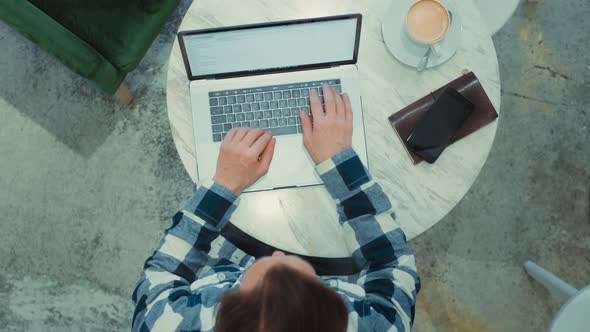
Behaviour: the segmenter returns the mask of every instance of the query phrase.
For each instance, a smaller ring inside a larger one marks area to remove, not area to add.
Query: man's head
[[[258,260],[245,272],[240,289],[225,294],[221,299],[216,321],[216,331],[262,331],[266,332],[283,331],[304,331],[308,332],[321,331],[334,331],[341,332],[346,330],[348,314],[347,310],[340,296],[334,291],[321,284],[316,277],[315,271],[310,264],[295,256],[288,256],[281,252],[276,252],[271,256],[262,258]]]

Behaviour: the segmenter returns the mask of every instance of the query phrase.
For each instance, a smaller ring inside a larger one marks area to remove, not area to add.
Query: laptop
[[[341,93],[349,93],[354,116],[353,133],[353,146],[364,165],[368,165],[358,69],[356,65],[359,48],[362,14],[345,15],[178,32],[179,41],[190,84],[191,103],[198,176],[199,180],[213,177],[222,140],[231,128],[252,127],[271,131],[276,139],[275,151],[268,173],[245,191],[255,191],[318,185],[323,182],[314,169],[315,164],[303,145],[299,111],[310,112],[309,89],[317,89],[323,103],[322,83],[327,83]]]

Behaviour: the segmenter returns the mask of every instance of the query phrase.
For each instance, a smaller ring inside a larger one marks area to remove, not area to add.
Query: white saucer
[[[384,17],[384,21],[382,25],[382,36],[387,48],[392,55],[401,62],[412,67],[416,67],[422,57],[426,54],[428,47],[420,45],[410,40],[405,31],[405,18],[410,6],[414,3],[414,0],[394,0],[388,12]],[[444,39],[440,42],[441,50],[440,55],[436,57],[431,56],[428,62],[427,68],[432,68],[442,64],[450,59],[455,53],[460,44],[462,28],[459,13],[453,0],[439,0],[452,14],[452,19],[449,31]]]

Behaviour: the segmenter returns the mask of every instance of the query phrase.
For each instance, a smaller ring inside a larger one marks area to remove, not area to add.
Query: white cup
[[[431,49],[432,55],[436,57],[440,56],[441,51],[440,42],[443,40],[450,29],[451,19],[448,9],[440,2],[436,0],[416,0],[410,7],[407,12],[404,26],[404,30],[409,39],[415,43]]]

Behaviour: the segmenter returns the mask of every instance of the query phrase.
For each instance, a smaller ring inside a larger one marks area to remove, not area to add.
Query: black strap
[[[228,223],[221,232],[225,238],[247,254],[257,258],[270,255],[276,250],[282,251],[286,254],[295,255],[309,262],[314,268],[318,275],[338,275],[340,276],[357,274],[360,270],[354,263],[351,257],[331,258],[308,256],[292,253],[272,246],[260,241],[244,232],[231,223]]]

